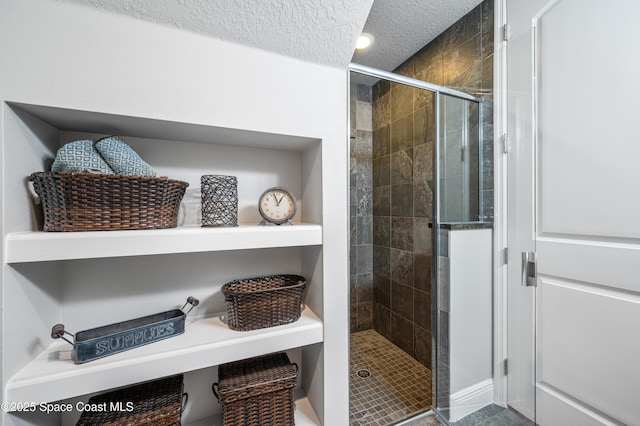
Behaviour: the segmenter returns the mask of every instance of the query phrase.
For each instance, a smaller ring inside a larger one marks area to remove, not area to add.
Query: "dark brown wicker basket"
[[[110,175],[86,173],[48,172],[40,172],[31,174],[34,189],[41,199],[44,219],[44,231],[99,231],[173,228],[177,226],[177,217],[180,203],[188,183],[163,177]]]
[[[167,426],[180,425],[183,407],[186,402],[186,394],[183,394],[183,375],[174,376],[124,388],[89,398],[88,406],[103,405],[107,411],[84,411],[76,425],[83,426],[110,425],[108,426],[126,425]]]
[[[293,389],[296,384],[298,366],[290,362],[285,352],[268,355],[221,365],[218,371],[219,382],[213,384],[213,391],[223,407],[223,422],[225,426],[286,426],[295,424],[294,415]]]
[[[245,331],[291,323],[299,319],[301,314],[302,295],[306,287],[306,278],[298,275],[275,275],[263,277],[236,280],[225,284],[221,290],[225,297],[227,308],[229,328],[240,331]]]

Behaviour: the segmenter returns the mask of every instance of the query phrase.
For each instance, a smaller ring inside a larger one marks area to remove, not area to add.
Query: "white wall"
[[[21,0],[0,2],[0,51],[3,57],[0,72],[0,100],[86,111],[298,136],[321,140],[322,193],[310,194],[319,212],[307,215],[323,225],[322,273],[326,287],[317,295],[323,298],[320,316],[324,318],[325,340],[323,348],[310,350],[325,367],[323,381],[314,380],[308,395],[314,395],[314,407],[325,424],[342,424],[348,417],[348,377],[347,184],[347,71],[317,65],[189,33],[66,3],[41,0]],[[1,226],[3,239],[8,232],[31,229],[31,216],[11,214],[13,207],[5,202],[25,190],[11,166],[23,157],[32,163],[35,157],[30,146],[12,145],[5,130],[7,108],[3,107],[1,124],[3,201]],[[19,281],[13,268],[3,263],[2,278],[3,296],[9,286],[17,286]],[[3,310],[2,330],[16,326]],[[11,351],[3,337],[4,357]],[[3,359],[3,384],[8,379]],[[21,205],[18,211],[27,212],[28,208]],[[16,170],[25,170],[25,163]]]
[[[469,230],[452,230],[448,232],[450,292],[450,321],[449,328],[450,350],[450,380],[451,410],[450,421],[456,421],[493,401],[492,356],[492,259],[491,251],[492,239],[492,229],[471,229]]]
[[[328,68],[225,42],[124,17],[104,13],[88,8],[44,0],[4,1],[2,7],[3,99],[78,109],[206,124],[295,135],[318,136],[337,131],[343,134],[341,124],[346,123],[346,115],[340,113],[346,106],[346,74],[341,70]],[[327,118],[333,116],[337,121],[326,122]]]

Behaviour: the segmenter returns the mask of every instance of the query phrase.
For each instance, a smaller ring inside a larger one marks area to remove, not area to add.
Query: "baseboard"
[[[487,405],[493,403],[494,397],[494,386],[492,378],[469,387],[455,393],[450,396],[450,422],[455,422]]]

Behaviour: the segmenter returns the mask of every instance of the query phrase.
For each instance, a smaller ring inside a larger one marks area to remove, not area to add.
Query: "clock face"
[[[280,224],[288,221],[295,215],[296,209],[296,201],[292,194],[280,187],[273,187],[275,188],[270,188],[263,193],[259,201],[259,209],[260,213],[265,220],[276,224]]]

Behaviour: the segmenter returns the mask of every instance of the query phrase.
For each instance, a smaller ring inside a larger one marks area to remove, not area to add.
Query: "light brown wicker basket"
[[[99,231],[173,228],[177,226],[177,217],[180,203],[188,183],[163,177],[110,175],[89,173],[40,172],[31,174],[34,190],[41,199],[44,219],[43,231]]]
[[[294,415],[293,389],[296,384],[298,366],[289,362],[286,353],[277,353],[220,365],[218,372],[219,382],[213,384],[212,388],[214,393],[223,407],[223,426],[289,426],[295,424]]]
[[[84,410],[76,426],[95,426],[99,425],[118,426],[130,425],[141,426],[179,426],[181,422],[181,415],[187,400],[187,395],[183,393],[183,374],[161,379],[120,389],[90,398],[88,402],[88,407],[103,406],[107,411],[100,411]]]
[[[228,318],[227,325],[234,330],[244,331],[275,326],[294,322],[300,318],[302,307],[302,295],[306,287],[306,278],[298,275],[275,275],[269,276],[236,280],[225,284],[221,290],[225,297],[227,308]]]

